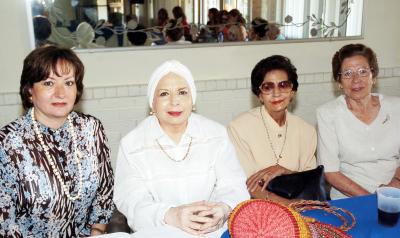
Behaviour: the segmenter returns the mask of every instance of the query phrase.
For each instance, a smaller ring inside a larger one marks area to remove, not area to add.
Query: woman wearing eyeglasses
[[[296,92],[298,87],[297,74],[296,69],[288,58],[278,55],[274,55],[260,61],[253,70],[251,76],[252,91],[261,103],[262,105],[240,115],[229,124],[228,131],[231,139],[236,149],[240,163],[244,169],[247,176],[247,187],[253,198],[265,198],[285,203],[290,201],[266,190],[269,181],[277,176],[294,172],[312,169],[316,167],[316,160],[314,155],[316,148],[317,141],[315,128],[302,119],[290,113],[287,109]]]
[[[370,92],[376,83],[379,70],[376,56],[372,49],[361,44],[350,44],[343,47],[333,55],[332,63],[333,77],[344,94],[317,109],[318,133],[318,157],[319,163],[325,166],[326,178],[332,186],[331,199],[353,196],[365,195],[374,192],[378,186],[385,185],[400,187],[399,151],[400,147],[400,99],[396,97],[390,97]]]

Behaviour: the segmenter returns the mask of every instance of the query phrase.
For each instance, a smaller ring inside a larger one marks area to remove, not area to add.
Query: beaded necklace
[[[80,158],[82,158],[81,152],[77,148],[77,138],[73,126],[72,120],[69,114],[67,118],[69,126],[69,131],[71,135],[74,152],[74,158],[78,168],[79,178],[79,188],[78,193],[73,197],[69,192],[69,187],[65,183],[62,177],[60,172],[56,166],[55,159],[51,156],[49,152],[49,148],[44,142],[43,137],[38,127],[34,114],[34,107],[31,111],[31,116],[33,124],[33,128],[43,149],[45,153],[46,158],[49,162],[52,170],[57,179],[61,185],[62,190],[69,200],[73,201],[80,198],[83,185],[83,180],[82,169],[80,161]]]
[[[194,138],[190,137],[190,142],[188,146],[188,148],[185,155],[184,156],[181,160],[177,160],[169,155],[164,149],[157,139],[156,140],[157,143],[160,148],[167,157],[168,158],[173,161],[176,162],[180,162],[184,161],[187,157],[189,153],[191,147],[192,141],[192,139]]]
[[[260,107],[260,112],[262,119],[263,123],[267,133],[267,137],[276,160],[276,165],[279,165],[279,162],[282,157],[283,150],[285,145],[287,135],[287,131],[288,123],[286,119],[285,123],[285,130],[284,139],[279,155],[277,155],[277,154],[274,147],[271,139],[270,136],[268,128],[266,124],[264,116],[262,112],[262,107]]]

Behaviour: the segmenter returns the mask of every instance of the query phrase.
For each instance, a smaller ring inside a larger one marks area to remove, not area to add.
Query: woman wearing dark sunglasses
[[[344,46],[334,54],[332,62],[333,77],[344,94],[334,100],[323,105],[317,109],[318,135],[318,157],[319,163],[324,165],[326,179],[332,185],[331,194],[332,199],[370,194],[375,192],[379,186],[384,185],[400,188],[400,163],[399,159],[400,141],[400,98],[386,96],[371,91],[376,83],[379,70],[377,59],[372,49],[362,44],[350,44]]]
[[[287,109],[296,92],[298,87],[297,74],[296,69],[288,58],[278,55],[274,55],[260,61],[253,70],[251,76],[252,91],[258,99],[262,105],[240,115],[229,124],[228,131],[231,139],[236,149],[239,160],[247,176],[247,187],[253,198],[264,198],[288,204],[288,200],[266,190],[269,181],[277,176],[294,172],[312,169],[316,167],[316,160],[314,155],[316,148],[317,141],[315,128],[300,118],[290,113]]]

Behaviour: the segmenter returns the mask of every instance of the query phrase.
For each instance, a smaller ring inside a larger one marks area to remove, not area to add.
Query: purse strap
[[[316,201],[310,200],[301,200],[301,201],[290,203],[289,207],[300,213],[304,211],[313,210],[322,210],[339,218],[343,223],[338,229],[342,230],[343,231],[347,231],[351,229],[355,226],[356,222],[356,220],[353,214],[349,211],[345,209],[332,206],[327,202]],[[350,219],[350,223],[349,221],[344,214],[346,214]]]

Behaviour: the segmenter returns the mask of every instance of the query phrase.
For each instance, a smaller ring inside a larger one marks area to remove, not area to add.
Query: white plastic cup
[[[400,189],[392,187],[381,187],[377,189],[378,212],[378,222],[383,225],[388,226],[395,226],[397,223],[399,219],[400,213]]]

